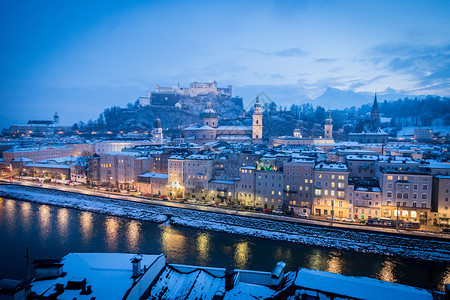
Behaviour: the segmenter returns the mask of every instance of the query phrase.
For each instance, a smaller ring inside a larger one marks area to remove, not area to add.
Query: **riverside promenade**
[[[1,179],[0,184],[6,185],[25,186],[38,188],[48,190],[62,191],[81,194],[126,201],[142,203],[170,207],[221,214],[243,216],[252,218],[301,224],[305,225],[326,227],[354,231],[389,234],[392,235],[419,238],[445,240],[450,241],[450,234],[443,234],[439,232],[440,228],[429,226],[416,231],[404,230],[397,230],[394,228],[381,228],[373,227],[358,223],[336,222],[335,220],[332,225],[330,221],[311,216],[306,218],[291,217],[266,213],[243,210],[237,210],[233,208],[217,207],[199,204],[194,204],[171,201],[166,201],[159,199],[133,195],[128,195],[106,191],[89,189],[82,185],[76,186],[69,186],[61,184],[45,184],[28,181]]]

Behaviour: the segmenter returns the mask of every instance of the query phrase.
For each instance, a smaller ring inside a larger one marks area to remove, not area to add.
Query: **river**
[[[25,248],[29,247],[31,259],[42,258],[60,258],[71,252],[125,252],[154,254],[165,253],[169,263],[174,263],[218,267],[233,266],[237,268],[268,271],[280,260],[286,262],[288,270],[293,270],[299,267],[322,270],[346,275],[363,276],[437,290],[443,290],[443,283],[450,283],[450,266],[445,263],[432,262],[330,249],[262,239],[167,225],[159,225],[154,223],[104,215],[78,210],[31,203],[22,201],[0,198],[0,278],[24,279],[26,273]]]

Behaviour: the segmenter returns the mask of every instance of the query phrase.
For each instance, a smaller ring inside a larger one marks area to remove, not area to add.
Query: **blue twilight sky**
[[[280,104],[287,105],[320,96],[327,87],[373,93],[393,90],[410,94],[433,94],[450,97],[450,1],[319,1],[116,1],[45,1],[0,0],[0,128],[32,119],[49,119],[56,110],[60,114],[62,123],[71,124],[79,120],[96,119],[103,109],[115,105],[124,106],[155,87],[155,83],[164,86],[188,86],[189,82],[216,80],[220,86],[233,85],[233,94],[244,96],[244,101],[250,101],[258,91],[265,91]]]

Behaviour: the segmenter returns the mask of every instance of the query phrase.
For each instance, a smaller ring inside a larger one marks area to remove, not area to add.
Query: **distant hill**
[[[324,93],[315,99],[311,100],[311,104],[323,106],[323,107],[333,109],[342,109],[346,107],[349,108],[353,106],[358,107],[365,104],[372,103],[374,97],[374,93],[362,92],[356,92],[349,90],[342,90],[335,88],[327,88]],[[409,95],[389,88],[383,92],[377,93],[377,97],[379,102],[386,100],[388,101],[401,99],[408,98],[413,99],[415,98],[422,99],[426,98],[426,95]]]

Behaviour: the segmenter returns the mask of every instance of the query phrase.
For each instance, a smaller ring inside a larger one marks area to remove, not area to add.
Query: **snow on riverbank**
[[[169,215],[171,224],[181,226],[242,235],[309,245],[385,255],[397,255],[410,258],[450,262],[450,242],[425,239],[419,239],[375,233],[361,232],[327,227],[311,226],[300,224],[209,212],[155,205],[100,197],[53,190],[48,190],[31,187],[0,185],[0,196],[8,197],[37,203],[68,207],[100,213],[161,223],[166,222]]]
[[[142,209],[135,209],[132,202],[130,205],[124,205],[122,201],[99,197],[73,193],[64,192],[53,190],[37,189],[39,188],[16,186],[10,186],[0,185],[0,196],[36,203],[53,205],[61,207],[71,208],[103,214],[136,219],[155,222],[163,222],[167,220],[167,216],[146,211]]]

